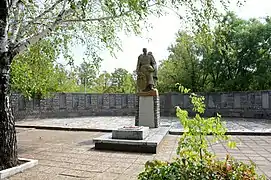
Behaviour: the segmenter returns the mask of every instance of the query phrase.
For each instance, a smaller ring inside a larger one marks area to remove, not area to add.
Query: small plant
[[[180,158],[176,158],[173,162],[153,161],[148,161],[145,165],[145,170],[138,175],[139,180],[191,180],[189,179],[198,180],[213,180],[217,179],[222,180],[256,180],[267,179],[263,176],[259,176],[256,172],[254,162],[249,165],[236,161],[227,154],[225,161],[219,161],[208,149],[209,142],[206,135],[213,135],[209,137],[210,143],[221,141],[228,141],[228,146],[232,148],[236,147],[236,143],[230,140],[230,136],[226,136],[225,134],[227,130],[224,123],[221,120],[221,115],[217,114],[217,117],[205,118],[201,117],[205,110],[204,97],[191,93],[190,98],[193,105],[193,110],[196,114],[194,118],[189,118],[187,111],[180,108],[181,107],[176,107],[176,114],[184,128],[184,132],[179,141],[177,152]],[[186,94],[190,92],[190,90],[177,83],[176,85],[181,92]]]
[[[208,150],[208,142],[207,135],[213,135],[210,137],[211,143],[216,142],[220,140],[229,140],[231,136],[226,136],[225,134],[227,130],[224,123],[221,120],[221,115],[218,113],[216,117],[206,118],[201,117],[205,110],[205,105],[204,100],[206,99],[202,96],[199,96],[194,93],[190,93],[190,98],[193,105],[193,111],[197,114],[192,119],[188,117],[188,111],[184,110],[179,107],[176,107],[176,114],[184,128],[184,132],[179,142],[179,147],[178,145],[177,153],[182,157],[189,158],[194,161],[202,161],[204,157],[211,157],[211,153]],[[187,93],[191,90],[184,88],[182,85],[178,84],[177,85],[179,89],[182,93]],[[228,141],[228,146],[232,148],[236,147],[236,142]]]

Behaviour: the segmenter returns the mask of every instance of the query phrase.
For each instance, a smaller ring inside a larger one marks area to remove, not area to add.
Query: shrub
[[[266,179],[265,177],[257,175],[255,168],[255,164],[248,165],[241,162],[238,162],[228,156],[225,161],[221,161],[214,159],[210,162],[203,160],[202,162],[189,160],[182,158],[178,158],[174,161],[172,163],[159,161],[147,162],[145,166],[145,171],[139,174],[139,179],[142,180],[202,180],[213,180],[217,179],[222,180],[255,180]]]
[[[180,156],[172,162],[165,162],[156,160],[154,161],[148,161],[145,165],[145,170],[138,175],[139,180],[192,180],[207,180],[211,179],[228,180],[250,180],[267,179],[263,176],[259,176],[255,170],[255,164],[251,162],[249,165],[235,160],[228,155],[224,161],[221,161],[215,158],[214,154],[208,150],[208,146],[209,142],[206,135],[212,135],[210,138],[211,143],[219,141],[228,141],[228,146],[232,148],[236,146],[235,142],[230,141],[230,136],[226,136],[225,134],[227,130],[224,123],[220,121],[221,117],[218,113],[216,117],[206,118],[201,117],[205,110],[204,97],[191,93],[190,98],[193,105],[193,111],[197,114],[192,118],[188,118],[188,112],[176,106],[176,114],[184,128],[184,132],[179,141],[177,153]],[[177,85],[182,93],[187,93],[191,90],[185,88],[179,84]]]

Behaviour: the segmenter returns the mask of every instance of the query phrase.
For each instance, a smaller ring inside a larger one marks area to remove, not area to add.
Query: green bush
[[[255,163],[247,164],[236,161],[228,155],[224,161],[218,160],[208,149],[209,142],[228,141],[228,146],[235,149],[236,143],[230,140],[230,136],[226,136],[225,134],[227,130],[224,123],[220,121],[221,117],[218,113],[216,117],[206,118],[201,117],[205,110],[204,97],[191,93],[190,98],[193,105],[193,110],[196,114],[194,118],[189,118],[187,111],[180,108],[181,107],[176,107],[176,114],[184,128],[184,132],[179,141],[177,153],[180,156],[172,162],[154,161],[148,161],[145,165],[145,170],[139,174],[138,179],[141,180],[202,180],[216,179],[223,180],[250,180],[267,179],[263,176],[259,176],[256,172]],[[191,90],[185,88],[179,84],[177,85],[182,93],[187,93]],[[207,135],[211,134],[212,135],[207,140]]]
[[[255,171],[255,164],[252,163],[249,165],[236,161],[231,158],[227,158],[223,161],[216,160],[210,161],[203,160],[202,162],[189,160],[183,158],[181,159],[179,158],[174,161],[172,163],[159,161],[147,162],[145,166],[145,171],[139,174],[139,179],[142,180],[217,180],[215,179],[224,180],[253,180],[266,179],[265,177],[257,175]]]

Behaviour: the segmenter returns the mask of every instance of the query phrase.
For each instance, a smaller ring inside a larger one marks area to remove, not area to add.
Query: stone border
[[[37,129],[52,130],[69,131],[78,131],[95,132],[111,132],[114,130],[112,129],[107,129],[91,128],[84,128],[68,127],[52,126],[45,126],[29,125],[15,125],[15,127],[20,128],[32,128]]]
[[[160,105],[159,96],[153,96],[154,107],[153,111],[154,109],[154,120],[155,128],[158,128],[160,125]]]
[[[111,132],[114,130],[112,129],[108,129],[90,128],[77,128],[69,127],[45,126],[27,125],[15,125],[15,127],[20,128],[32,128],[37,129],[52,130],[69,131],[77,131],[94,132]],[[225,135],[243,135],[260,136],[271,136],[271,132],[255,132],[249,131],[251,132],[245,131],[229,131],[225,133],[227,134]],[[168,131],[170,135],[182,135],[183,133],[183,131],[176,129],[172,129]],[[166,127],[169,125],[165,125],[161,124],[160,127]]]
[[[28,159],[23,158],[19,158],[20,161],[28,161],[24,163],[18,166],[17,166],[7,169],[0,171],[0,180],[1,180],[14,175],[20,172],[22,172],[35,166],[38,165],[38,160]]]
[[[136,108],[135,113],[135,126],[139,126],[139,96],[136,96],[136,101],[135,110]]]
[[[255,132],[249,131],[251,132],[245,131],[229,131],[224,134],[226,135],[234,135],[238,136],[236,135],[252,136],[271,136],[271,132]],[[180,130],[174,129],[170,130],[169,129],[169,134],[172,135],[182,135],[184,132]]]

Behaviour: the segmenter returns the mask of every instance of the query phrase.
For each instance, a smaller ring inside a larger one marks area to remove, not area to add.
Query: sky
[[[142,48],[145,47],[150,51],[152,51],[157,62],[161,60],[165,59],[169,56],[168,48],[175,40],[176,34],[182,27],[181,21],[175,13],[169,11],[168,15],[157,18],[157,17],[150,16],[149,19],[152,23],[153,28],[148,31],[143,31],[142,37],[138,37],[133,35],[127,36],[124,33],[120,32],[119,36],[122,41],[122,51],[116,52],[116,58],[112,57],[107,50],[101,53],[101,57],[104,59],[101,65],[101,71],[113,72],[115,68],[123,68],[131,72],[135,70],[137,61],[137,57],[142,53]],[[246,3],[241,7],[237,7],[234,2],[231,5],[230,10],[235,12],[239,17],[244,19],[266,17],[267,15],[271,16],[271,0],[246,0]],[[75,64],[78,65],[82,62],[83,54],[82,47],[74,47],[72,50],[76,57]],[[230,0],[233,2],[236,0]]]

